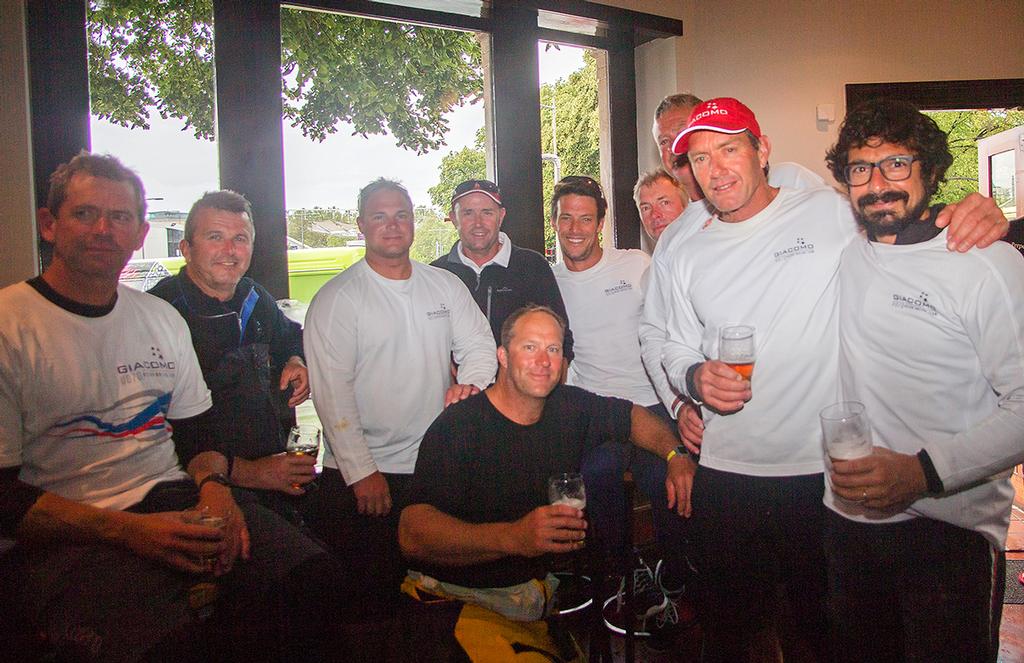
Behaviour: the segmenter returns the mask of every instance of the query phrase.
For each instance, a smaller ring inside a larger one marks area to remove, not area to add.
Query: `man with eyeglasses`
[[[703,442],[692,495],[692,520],[704,594],[702,617],[705,661],[733,661],[780,647],[787,660],[829,660],[825,560],[822,552],[824,467],[818,412],[839,398],[838,272],[841,252],[858,234],[848,202],[831,188],[800,190],[771,186],[764,173],[771,147],[751,110],[734,98],[717,98],[698,106],[673,145],[674,152],[686,155],[716,215],[680,247],[671,271],[672,306],[662,360],[673,386],[703,406]],[[950,227],[943,245],[964,250],[973,244],[990,243],[1005,233],[1007,223],[993,202],[976,194],[942,211],[936,221]],[[756,366],[749,380],[718,359],[719,329],[738,322],[756,327]],[[784,596],[775,595],[781,582]]]
[[[496,344],[500,343],[501,328],[508,315],[526,305],[533,304],[547,306],[567,320],[564,303],[547,260],[538,253],[514,245],[506,234],[500,230],[506,213],[499,188],[492,181],[472,179],[462,182],[454,189],[448,218],[458,230],[460,238],[446,255],[430,264],[457,275],[469,290],[490,325]],[[566,364],[573,359],[573,334],[567,327],[563,355]]]
[[[863,402],[874,434],[874,452],[863,458],[832,461],[825,497],[829,511],[825,535],[834,649],[838,661],[926,660],[931,661],[995,661],[997,654],[1005,569],[1005,545],[1014,492],[1009,473],[1024,457],[1024,258],[1004,241],[962,254],[946,251],[947,231],[934,224],[944,205],[931,202],[952,160],[946,137],[933,120],[906,102],[877,99],[849,112],[826,159],[835,178],[847,187],[854,214],[864,233],[844,249],[839,276],[839,371],[843,398]]]
[[[180,249],[187,263],[178,274],[164,279],[148,292],[173,304],[188,324],[201,368],[213,398],[206,439],[230,460],[227,476],[236,487],[248,489],[266,505],[298,524],[300,519],[295,499],[315,477],[315,457],[285,454],[286,435],[295,421],[294,407],[309,397],[308,373],[303,358],[301,326],[285,317],[268,291],[245,275],[250,265],[255,234],[250,203],[241,195],[228,190],[208,192],[193,205],[186,219]]]
[[[600,395],[625,399],[649,410],[668,422],[673,421],[661,403],[642,363],[637,332],[644,299],[644,283],[650,260],[645,252],[602,247],[599,239],[608,205],[599,183],[587,176],[568,176],[555,184],[551,204],[551,223],[557,235],[563,261],[553,269],[567,307],[577,326],[576,360],[570,365],[566,383]],[[600,544],[619,569],[633,546],[627,539],[621,506],[625,501],[622,473],[630,468],[641,492],[651,500],[654,523],[664,562],[652,569],[639,555],[632,562],[634,578],[626,578],[618,593],[607,601],[606,619],[613,630],[624,632],[624,616],[621,611],[625,582],[635,583],[640,634],[670,633],[663,628],[677,624],[676,605],[669,600],[682,594],[687,568],[681,516],[689,514],[681,509],[676,514],[669,507],[665,483],[666,461],[648,452],[609,442],[589,451],[580,462],[590,496],[589,505]]]

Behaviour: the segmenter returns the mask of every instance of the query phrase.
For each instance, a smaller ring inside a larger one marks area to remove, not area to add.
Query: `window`
[[[319,11],[281,8],[284,159],[289,238],[303,247],[288,252],[290,297],[306,304],[328,279],[363,255],[363,244],[356,225],[358,190],[380,176],[399,181],[409,190],[415,206],[416,236],[411,257],[427,263],[447,252],[458,236],[446,217],[451,190],[464,178],[485,176],[485,110],[480,36],[474,33]],[[396,67],[395,63],[417,63],[413,66]]]
[[[617,92],[608,102],[610,123],[619,128],[611,139],[608,160],[617,180],[604,182],[619,226],[633,224],[622,236],[616,228],[617,244],[631,246],[639,242],[639,222],[628,193],[636,176],[634,46],[655,38],[682,34],[681,22],[595,3],[564,3],[551,0],[523,3],[507,0],[441,2],[434,0],[358,3],[335,0],[304,0],[287,5],[327,11],[357,11],[373,18],[474,32],[489,46],[490,57],[485,69],[484,95],[493,98],[492,117],[485,124],[485,163],[502,189],[515,192],[504,227],[516,243],[543,250],[543,185],[535,154],[540,151],[540,118],[532,113],[537,106],[536,50],[539,39],[606,50],[609,86]],[[157,57],[185,66],[201,62],[212,52],[215,60],[214,92],[204,83],[197,87],[210,100],[186,111],[217,107],[212,124],[217,143],[206,143],[206,156],[192,158],[172,173],[202,180],[201,189],[227,187],[243,193],[253,202],[258,236],[250,275],[281,297],[288,291],[288,274],[281,92],[282,36],[280,3],[246,3],[212,0],[213,19],[182,25],[208,41],[181,55],[166,55],[178,27],[166,23],[181,7],[194,4],[179,0],[166,0],[154,20],[139,21],[134,33],[125,32],[123,43],[108,43],[108,52],[94,46],[93,57],[116,67],[131,60],[130,54],[116,55],[117,47],[143,45],[150,50],[150,66]],[[119,0],[91,0],[88,19],[85,6],[53,0],[28,3],[26,17],[32,109],[33,160],[38,199],[53,168],[84,148],[112,149],[98,130],[94,147],[89,136],[89,79],[81,74],[88,58],[86,28],[99,22],[97,12],[131,14]],[[175,201],[177,182],[153,174],[130,157],[125,159],[142,170],[153,197],[165,199],[154,206],[157,211],[182,211]],[[145,85],[125,97],[125,106],[151,107],[144,99]],[[154,148],[148,152],[166,160],[174,159],[173,152]],[[157,110],[176,118],[173,107],[157,103]],[[172,95],[175,87],[158,80],[157,87]],[[103,96],[102,82],[95,82],[93,96]],[[415,66],[413,62],[398,59],[394,66]],[[180,195],[190,202],[203,191]],[[190,121],[186,132],[194,132],[199,124]]]
[[[136,252],[132,259],[160,260],[180,255],[178,247],[187,210],[204,192],[219,188],[217,148],[214,127],[213,15],[209,5],[187,2],[172,2],[148,7],[120,0],[90,1],[87,9],[91,151],[112,154],[139,173],[146,187],[151,228],[144,246]]]

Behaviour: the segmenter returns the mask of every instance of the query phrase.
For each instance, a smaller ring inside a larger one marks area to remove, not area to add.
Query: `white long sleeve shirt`
[[[754,325],[757,357],[752,380],[752,399],[738,412],[718,416],[705,407],[705,429],[700,463],[714,469],[756,476],[786,476],[822,472],[824,468],[818,412],[838,398],[838,270],[841,252],[857,232],[848,201],[830,188],[804,190],[783,189],[763,211],[743,222],[725,223],[716,218],[676,248],[676,261],[671,267],[671,302],[662,362],[674,387],[684,391],[687,368],[697,363],[718,357],[718,337],[720,328],[733,323]]]
[[[660,399],[671,412],[678,393],[670,384],[661,363],[663,345],[665,341],[668,312],[672,307],[671,295],[668,287],[670,267],[677,262],[675,248],[702,228],[715,212],[706,199],[690,202],[679,217],[664,230],[654,250],[646,284],[644,309],[640,324],[640,338],[643,362]],[[776,187],[783,186],[796,189],[804,189],[824,187],[825,183],[819,176],[801,165],[789,161],[770,166],[769,183]]]
[[[575,356],[568,370],[567,383],[601,395],[622,398],[644,406],[654,405],[659,400],[641,361],[638,328],[644,300],[643,284],[650,260],[646,253],[638,250],[605,249],[598,263],[584,271],[571,271],[564,264],[554,265],[553,271],[573,327]]]
[[[414,262],[411,278],[399,281],[380,276],[363,259],[331,280],[315,296],[307,313],[304,340],[314,405],[325,430],[326,444],[324,466],[337,468],[349,485],[375,472],[412,474],[419,446],[426,429],[443,409],[444,394],[451,384],[450,357],[459,365],[458,382],[484,388],[494,379],[497,367],[495,343],[486,320],[460,280],[446,271]]]
[[[1013,493],[1009,478],[1011,467],[1024,461],[1024,258],[1010,245],[1002,242],[962,254],[947,251],[945,230],[929,241],[907,245],[890,245],[855,239],[843,254],[840,272],[840,370],[843,398],[864,402],[876,444],[909,455],[926,448],[946,491],[941,497],[920,499],[901,513],[871,512],[838,500],[827,488],[825,504],[846,517],[863,522],[888,522],[922,515],[980,532],[999,549],[1005,544]]]

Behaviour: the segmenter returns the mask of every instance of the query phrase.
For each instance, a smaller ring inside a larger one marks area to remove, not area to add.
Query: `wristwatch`
[[[204,485],[209,482],[214,482],[224,486],[229,487],[232,485],[227,475],[220,472],[213,472],[204,477],[198,484],[198,488],[201,490]]]

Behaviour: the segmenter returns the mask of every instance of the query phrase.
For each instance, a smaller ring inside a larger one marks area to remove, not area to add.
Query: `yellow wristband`
[[[677,449],[673,449],[667,454],[666,458],[666,462],[671,461],[671,459],[677,455],[678,455]]]

